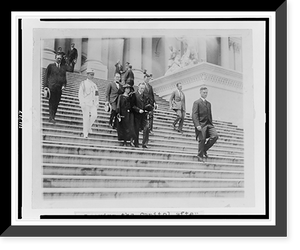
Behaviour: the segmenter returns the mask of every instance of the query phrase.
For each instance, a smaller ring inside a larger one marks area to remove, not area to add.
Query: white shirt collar
[[[200,97],[204,102],[207,100],[205,99],[201,97]]]

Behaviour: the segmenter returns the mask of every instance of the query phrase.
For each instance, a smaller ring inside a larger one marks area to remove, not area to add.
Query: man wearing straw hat
[[[96,85],[92,80],[94,77],[94,71],[91,69],[87,69],[86,74],[87,72],[87,79],[81,82],[79,89],[78,98],[79,96],[79,102],[82,110],[83,116],[83,136],[84,138],[88,138],[88,134],[92,132],[91,128],[97,117],[97,110],[99,103],[99,94],[98,89]]]

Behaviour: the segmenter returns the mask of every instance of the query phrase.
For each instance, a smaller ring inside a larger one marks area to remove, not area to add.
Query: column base
[[[107,66],[102,63],[101,61],[95,60],[87,60],[82,66],[80,70],[81,73],[85,74],[87,69],[88,68],[89,68],[93,69],[95,73],[94,77],[97,78],[107,80],[108,72]]]

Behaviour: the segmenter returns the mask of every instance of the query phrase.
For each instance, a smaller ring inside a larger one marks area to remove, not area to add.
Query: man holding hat
[[[78,96],[83,115],[83,136],[84,138],[88,138],[88,134],[92,132],[91,128],[97,117],[97,110],[99,103],[99,94],[98,89],[96,85],[92,80],[94,77],[94,71],[91,69],[87,69],[86,74],[87,72],[87,79],[81,82],[80,84]]]
[[[122,85],[120,84],[120,80],[121,78],[119,73],[115,73],[114,81],[109,83],[108,83],[106,91],[106,100],[105,104],[106,106],[110,104],[111,106],[111,114],[109,120],[109,125],[113,128],[115,129],[116,127],[116,119],[117,111],[116,113],[118,99],[119,95],[123,93],[124,91]]]
[[[47,94],[47,90],[48,92],[49,106],[49,122],[55,123],[55,117],[62,93],[62,90],[65,89],[67,81],[66,78],[66,70],[65,66],[61,65],[62,58],[62,54],[56,54],[55,56],[56,62],[48,65],[46,70],[45,73],[44,88]]]
[[[142,147],[144,148],[148,148],[149,134],[149,122],[148,117],[149,111],[153,110],[152,104],[151,106],[148,96],[144,94],[145,90],[145,83],[140,83],[137,91],[133,93],[132,97],[133,97],[132,103],[134,112],[135,130],[135,138],[134,143],[135,147],[139,147],[139,131],[143,131],[143,136]]]

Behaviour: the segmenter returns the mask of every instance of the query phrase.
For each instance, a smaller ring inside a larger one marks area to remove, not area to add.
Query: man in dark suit
[[[61,98],[62,90],[65,89],[67,81],[66,78],[66,69],[64,65],[61,65],[62,58],[62,54],[56,54],[55,58],[57,62],[50,64],[49,64],[45,72],[44,89],[45,87],[49,88],[50,92],[49,105],[49,122],[55,123],[55,117],[59,103]]]
[[[218,135],[217,131],[213,125],[212,119],[211,106],[210,102],[207,101],[206,98],[208,94],[208,90],[207,87],[200,87],[200,98],[194,102],[192,112],[192,119],[195,127],[196,139],[198,142],[198,160],[203,162],[203,157],[207,158],[208,157],[207,153],[208,149],[212,147],[217,140],[218,139]],[[209,140],[206,142],[206,138]]]
[[[110,102],[111,108],[111,114],[109,120],[109,124],[111,127],[115,129],[116,127],[116,119],[117,111],[116,113],[117,108],[117,104],[119,95],[122,94],[123,94],[124,91],[122,86],[120,83],[120,74],[118,73],[116,73],[114,79],[114,81],[109,83],[106,90],[106,100],[105,105],[108,105]]]
[[[121,74],[125,72],[123,72],[123,67],[120,62],[120,61],[119,59],[115,65],[116,70],[115,68],[115,74],[118,73],[121,75]]]
[[[175,130],[176,128],[176,124],[179,123],[177,131],[181,133],[182,133],[182,131],[185,115],[186,110],[185,101],[185,96],[182,90],[182,85],[181,83],[177,83],[176,86],[177,88],[178,89],[173,91],[170,97],[169,103],[170,105],[170,109],[172,109],[175,111],[177,116],[175,120],[172,125]]]
[[[71,43],[71,48],[67,53],[67,57],[69,65],[69,70],[70,72],[74,72],[74,68],[77,61],[78,55],[77,49],[75,48],[75,44],[73,43]]]
[[[155,100],[153,88],[150,84],[150,80],[152,79],[152,74],[148,74],[145,69],[144,74],[144,80],[145,88],[144,95],[146,95],[149,100],[149,102],[155,110],[156,105]],[[151,112],[150,110],[148,114],[149,118],[149,131],[153,136],[153,127],[154,111],[152,110]]]
[[[134,141],[134,143],[135,147],[139,147],[139,131],[143,131],[143,136],[142,147],[144,148],[148,148],[149,134],[149,123],[147,115],[148,115],[148,111],[151,111],[151,106],[148,98],[144,93],[145,89],[145,85],[144,83],[140,83],[137,91],[133,93],[132,103],[134,112],[135,129],[135,133],[136,137]]]
[[[129,84],[132,88],[134,84],[134,73],[132,71],[132,66],[130,65],[128,65],[128,68],[124,74],[124,84]]]

